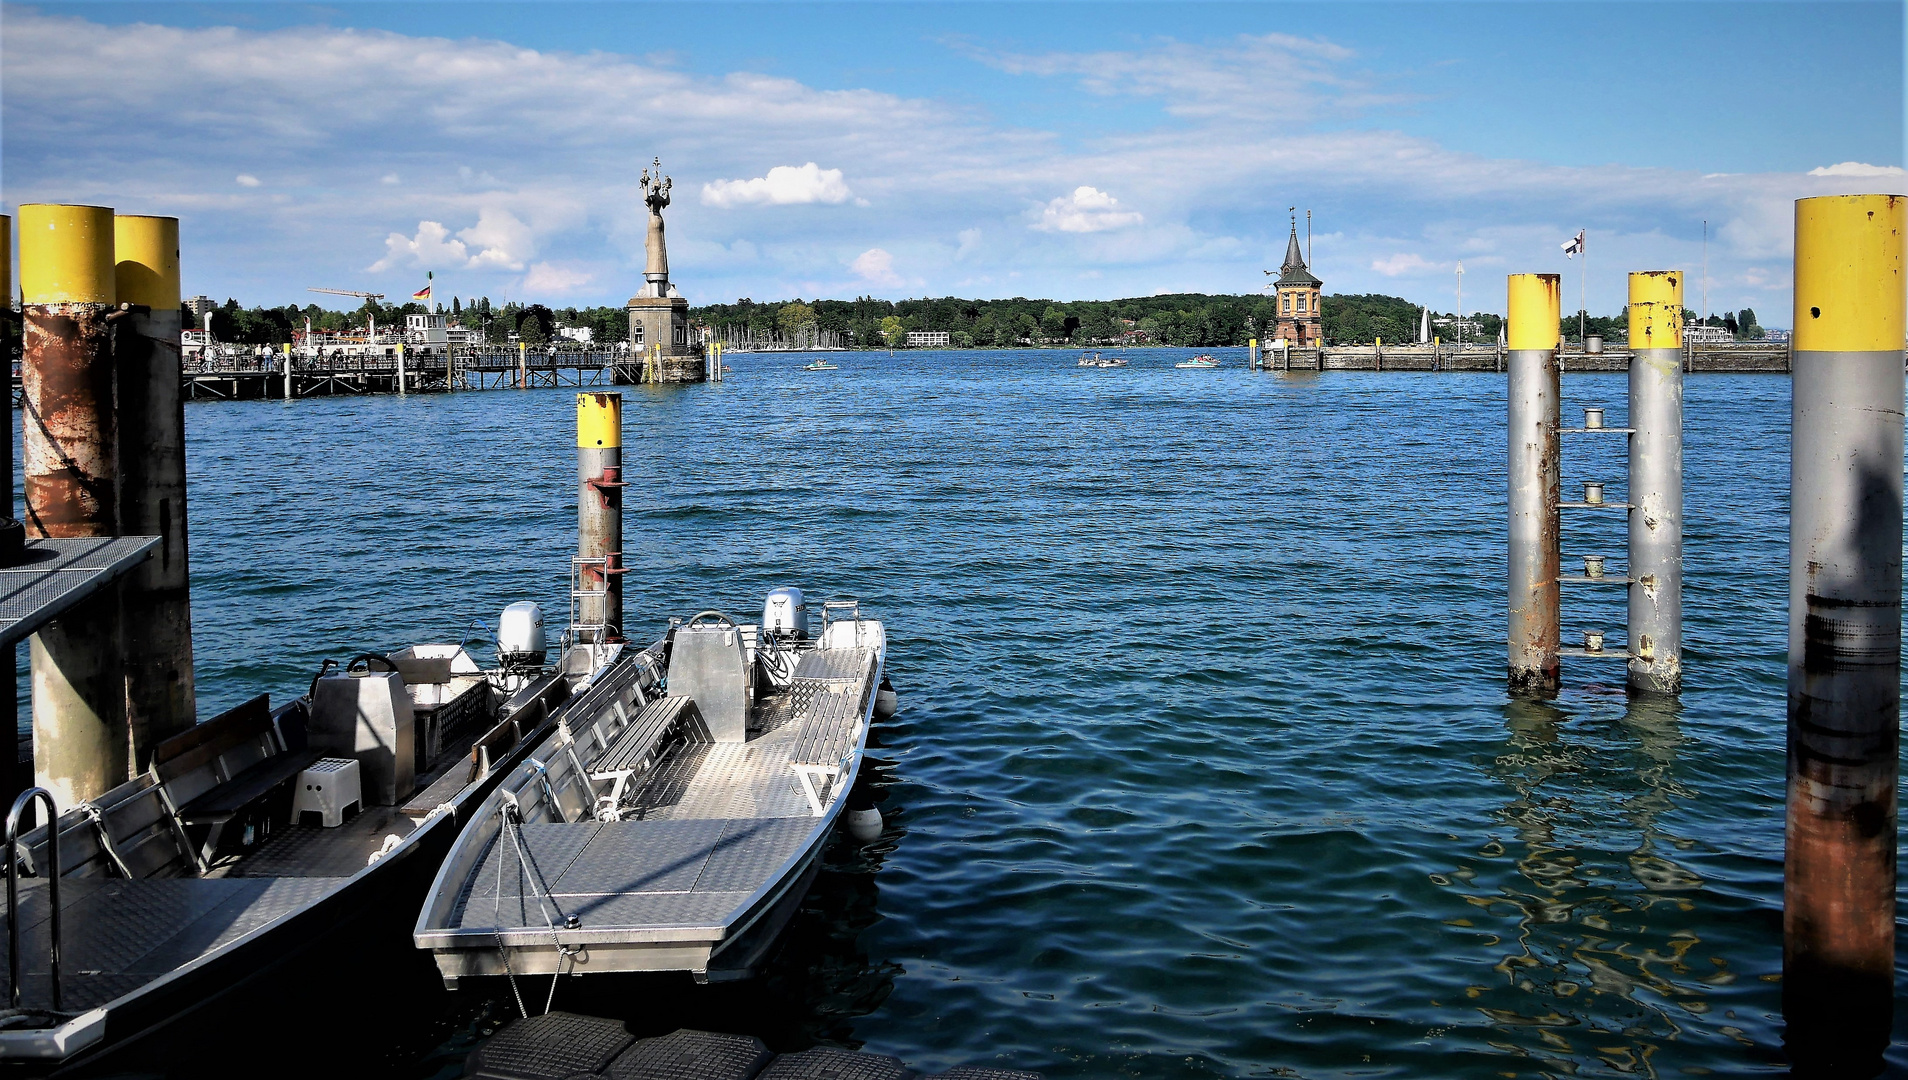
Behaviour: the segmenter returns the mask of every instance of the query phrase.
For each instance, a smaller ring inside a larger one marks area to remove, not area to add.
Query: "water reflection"
[[[1703,879],[1678,859],[1695,842],[1666,828],[1665,819],[1695,794],[1676,779],[1677,755],[1684,742],[1678,701],[1656,698],[1625,701],[1618,692],[1558,702],[1518,698],[1504,706],[1505,739],[1490,768],[1514,795],[1495,815],[1503,828],[1477,852],[1478,861],[1450,872],[1469,903],[1482,911],[1475,925],[1497,931],[1484,937],[1496,978],[1467,988],[1467,995],[1489,1024],[1488,1045],[1525,1058],[1542,1071],[1658,1075],[1659,1057],[1695,1023],[1742,1043],[1740,1029],[1706,1019],[1714,990],[1736,979],[1725,958],[1708,955],[1696,930]]]

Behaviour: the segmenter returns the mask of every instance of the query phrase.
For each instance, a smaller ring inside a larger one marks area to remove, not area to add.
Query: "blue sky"
[[[1756,307],[1766,325],[1787,324],[1792,199],[1840,190],[1903,190],[1903,13],[1900,4],[1380,3],[1316,4],[422,4],[91,4],[0,7],[0,194],[4,201],[88,201],[183,218],[187,290],[254,303],[308,300],[307,284],[409,293],[432,268],[446,294],[617,304],[640,284],[642,231],[635,176],[657,154],[676,181],[669,222],[672,276],[690,299],[958,295],[1078,298],[1257,289],[1284,250],[1288,206],[1313,209],[1315,265],[1330,291],[1391,293],[1449,308],[1460,260],[1468,309],[1501,307],[1505,272],[1578,269],[1558,247],[1578,227],[1590,232],[1589,307],[1613,312],[1628,269],[1699,266],[1708,218],[1710,308]]]

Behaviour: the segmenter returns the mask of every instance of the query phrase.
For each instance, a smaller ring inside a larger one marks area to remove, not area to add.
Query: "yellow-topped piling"
[[[1507,277],[1507,348],[1511,350],[1544,350],[1557,348],[1560,337],[1560,302],[1561,276],[1556,274],[1514,274]]]
[[[116,302],[143,305],[155,309],[175,309],[181,306],[179,223],[175,217],[120,215],[114,217],[114,257],[116,261]]]
[[[577,447],[582,448],[621,448],[621,394],[594,392],[577,394]]]
[[[114,213],[110,207],[55,204],[24,204],[19,207],[21,263],[20,282],[24,304],[93,303],[111,304],[117,302],[114,255]]]
[[[188,565],[187,486],[182,409],[180,228],[177,217],[120,215],[114,221],[117,301],[142,307],[127,313],[116,343],[118,431],[120,446],[119,524],[124,533],[161,536],[160,548],[125,579],[122,591],[126,669],[140,675],[126,683],[134,772],[146,770],[154,745],[196,724]]]
[[[1904,332],[1908,319],[1903,260],[1904,196],[1848,195],[1803,199],[1796,202],[1791,416],[1790,572],[1783,994],[1786,1049],[1799,1074],[1870,1076],[1880,1073],[1891,1036],[1895,964],[1903,568]]]
[[[113,210],[98,206],[30,204],[19,207],[24,340],[22,371],[25,506],[21,517],[29,537],[88,538],[121,535],[119,512],[119,434],[113,313],[117,298]],[[31,665],[35,780],[65,806],[95,798],[134,775],[121,626],[120,589],[112,588],[89,597],[33,637]]]
[[[1908,281],[1904,281],[1904,230],[1908,228],[1908,198],[1900,195],[1838,195],[1797,200],[1795,224],[1793,347],[1796,351],[1851,352],[1903,349],[1908,323]]]
[[[1682,348],[1683,272],[1674,270],[1630,272],[1628,282],[1628,342],[1632,349]]]
[[[579,540],[576,581],[579,592],[577,640],[587,644],[598,644],[621,639],[622,609],[622,533],[621,418],[622,395],[614,392],[586,392],[577,394]]]
[[[1559,570],[1559,475],[1560,377],[1559,343],[1560,277],[1554,274],[1518,274],[1508,276],[1507,387],[1509,673],[1513,691],[1554,694],[1560,682]]]

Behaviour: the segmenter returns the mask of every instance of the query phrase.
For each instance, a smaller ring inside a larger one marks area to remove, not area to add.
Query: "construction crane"
[[[386,294],[381,293],[313,287],[308,287],[307,291],[322,293],[357,297],[361,299],[383,301]]]
[[[383,293],[313,287],[308,287],[308,291],[312,292],[356,297],[368,301],[382,301],[386,298]],[[367,314],[367,337],[374,342],[376,334],[375,325],[375,315]]]

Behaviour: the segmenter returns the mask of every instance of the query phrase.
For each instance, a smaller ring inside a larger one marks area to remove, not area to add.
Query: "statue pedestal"
[[[705,381],[707,376],[703,356],[699,348],[690,342],[686,298],[678,296],[639,296],[629,299],[627,306],[633,359],[639,364],[656,346],[661,345],[661,366],[660,381],[664,383],[689,383]]]

